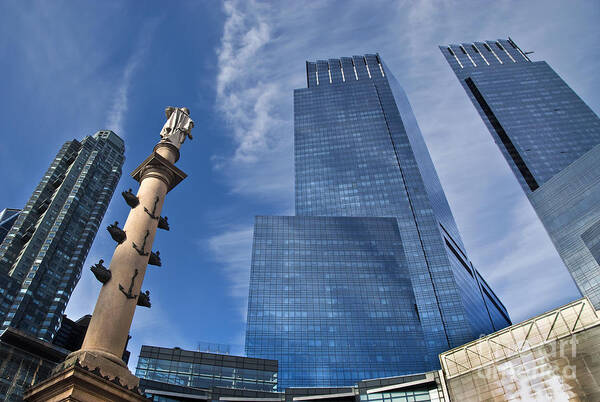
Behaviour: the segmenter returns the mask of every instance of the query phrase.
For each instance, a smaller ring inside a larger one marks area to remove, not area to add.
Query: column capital
[[[160,155],[155,150],[153,153],[142,162],[130,175],[140,184],[145,177],[156,177],[163,181],[167,186],[167,192],[172,189],[188,176],[185,173],[168,160]]]

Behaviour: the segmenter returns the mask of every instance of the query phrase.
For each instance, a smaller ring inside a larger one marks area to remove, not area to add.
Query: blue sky
[[[163,214],[168,216],[172,231],[159,233],[153,247],[161,252],[163,267],[149,269],[143,286],[151,291],[152,309],[139,308],[133,321],[131,347],[133,368],[141,344],[194,349],[199,341],[230,343],[234,353],[242,353],[253,216],[293,214],[293,88],[306,87],[304,61],[378,52],[407,92],[473,263],[486,277],[517,322],[577,298],[578,293],[545,232],[484,125],[436,45],[511,36],[524,50],[533,50],[532,60],[546,60],[597,113],[600,109],[598,22],[600,18],[600,2],[527,1],[311,2],[264,2],[227,0],[223,1],[134,2],[51,1],[3,2],[0,9],[1,94],[0,113],[3,126],[0,157],[3,184],[0,207],[22,207],[63,142],[105,129],[115,130],[126,142],[126,161],[118,192],[136,184],[128,175],[151,152],[164,121],[165,105],[188,106],[196,123],[193,140],[184,144],[178,166],[190,175],[167,198]],[[110,259],[115,244],[103,228],[113,220],[125,221],[127,209],[119,194],[115,196],[88,257],[83,274],[66,311],[72,319],[91,312],[100,287],[87,268],[100,258]]]

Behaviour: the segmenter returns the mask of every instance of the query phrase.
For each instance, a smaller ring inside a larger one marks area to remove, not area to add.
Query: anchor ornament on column
[[[126,293],[124,288],[120,283],[119,286],[119,290],[125,295],[127,299],[134,299],[138,296],[134,294],[133,295],[132,291],[135,281],[135,279],[138,274],[138,269],[135,269],[134,274],[131,279],[131,283],[128,291]]]
[[[159,201],[159,197],[157,196],[155,200],[152,212],[151,212],[145,207],[144,206],[144,211],[153,219],[157,220],[161,217],[153,215],[156,211],[157,205]]]
[[[132,243],[132,247],[137,251],[140,256],[146,256],[150,253],[144,251],[145,249],[146,244],[148,236],[149,236],[149,231],[147,230],[144,238],[143,243],[140,248],[133,242]]]

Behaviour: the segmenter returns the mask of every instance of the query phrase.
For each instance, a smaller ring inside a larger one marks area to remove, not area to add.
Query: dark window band
[[[513,161],[527,184],[532,191],[535,191],[539,186],[537,182],[509,137],[497,119],[489,106],[476,86],[470,77],[465,79],[466,84],[484,112],[488,120],[496,132]]]
[[[475,278],[472,271],[471,270],[450,242],[446,239],[444,239],[447,246],[450,251],[454,254],[457,259],[469,274],[471,277]]]

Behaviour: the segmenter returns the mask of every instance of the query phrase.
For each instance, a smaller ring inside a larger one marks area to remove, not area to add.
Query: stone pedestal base
[[[103,356],[90,352],[79,351],[69,356],[66,361],[56,368],[50,378],[37,384],[32,388],[26,391],[24,395],[24,400],[30,402],[52,401],[50,402],[69,401],[85,402],[98,401],[146,402],[150,400],[142,395],[138,389],[139,379],[129,372],[127,368],[107,359]]]

